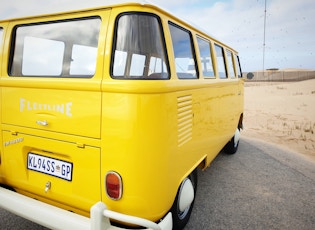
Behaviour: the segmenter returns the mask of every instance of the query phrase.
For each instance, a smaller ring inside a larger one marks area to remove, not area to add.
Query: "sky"
[[[273,68],[286,69],[290,68],[315,69],[315,0],[197,0],[149,0],[154,3],[182,18],[202,28],[212,36],[230,46],[238,51],[240,58],[243,72],[247,72]],[[105,5],[108,0],[6,0],[0,0],[0,20],[3,19],[34,15],[55,12],[62,12],[67,10],[87,8],[101,5]]]

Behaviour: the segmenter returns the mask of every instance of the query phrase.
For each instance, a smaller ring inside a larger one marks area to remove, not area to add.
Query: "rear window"
[[[131,14],[122,14],[117,18],[115,30],[115,35],[112,58],[111,71],[111,76],[116,79],[169,79],[169,70],[163,33],[159,19],[155,15],[139,13],[133,13]]]
[[[101,22],[100,18],[86,18],[67,21],[58,21],[46,23],[22,25],[15,27],[10,57],[9,76],[45,77],[83,77],[90,78],[95,74],[96,66],[98,42],[100,28]]]

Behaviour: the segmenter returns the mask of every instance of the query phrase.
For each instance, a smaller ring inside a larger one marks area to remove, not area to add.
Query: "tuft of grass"
[[[288,89],[286,87],[282,86],[277,86],[277,89],[282,90]]]
[[[295,130],[301,130],[301,124],[297,122],[294,122]]]
[[[308,122],[304,124],[303,130],[305,133],[309,133],[314,134],[314,132],[315,122],[313,125],[312,122]]]

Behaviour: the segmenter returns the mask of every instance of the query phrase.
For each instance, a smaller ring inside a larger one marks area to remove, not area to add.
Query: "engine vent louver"
[[[177,106],[178,112],[177,116],[178,120],[178,126],[177,124],[178,130],[178,145],[179,147],[183,145],[192,139],[193,121],[192,101],[192,97],[191,95],[187,95],[185,96],[181,96],[177,98]]]

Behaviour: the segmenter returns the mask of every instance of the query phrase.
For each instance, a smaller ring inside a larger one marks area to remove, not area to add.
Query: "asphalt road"
[[[312,162],[300,156],[265,143],[243,138],[240,144],[238,152],[233,155],[228,155],[221,152],[211,165],[204,171],[198,171],[198,187],[195,205],[190,221],[184,230],[233,229],[241,230],[248,229],[254,230],[264,229],[311,230],[315,229],[315,162]],[[37,230],[45,228],[23,219],[0,209],[0,229],[8,229],[19,230],[32,229]]]

